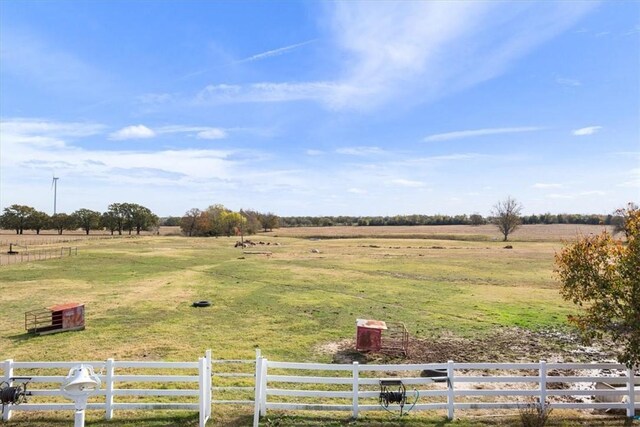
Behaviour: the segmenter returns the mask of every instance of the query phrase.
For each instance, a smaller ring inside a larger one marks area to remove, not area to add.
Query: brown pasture
[[[304,227],[282,228],[274,230],[270,234],[281,237],[336,238],[374,237],[381,238],[433,238],[461,240],[502,240],[502,236],[494,225],[471,226],[467,225],[428,225],[426,226],[342,226],[320,227]],[[610,226],[596,225],[558,224],[538,224],[534,225],[523,225],[508,237],[510,241],[545,241],[574,240],[578,237],[598,234],[605,230],[611,233],[614,229]]]

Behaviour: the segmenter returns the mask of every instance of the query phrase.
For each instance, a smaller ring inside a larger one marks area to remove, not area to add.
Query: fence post
[[[262,360],[260,348],[256,348],[256,356],[254,386],[254,410],[253,427],[258,427],[259,423],[261,403],[262,393],[261,389],[262,379]]]
[[[546,361],[542,360],[541,359],[539,369],[539,377],[540,399],[539,403],[540,405],[540,409],[544,412],[546,408],[546,399],[547,395],[546,386],[546,380],[547,374]]]
[[[206,422],[206,411],[205,407],[206,395],[206,383],[205,379],[206,371],[206,365],[204,356],[198,359],[199,386],[199,427],[204,427]]]
[[[261,417],[266,415],[267,391],[267,383],[268,361],[265,357],[262,360],[262,369],[260,381],[261,381],[260,390],[261,393],[260,412]]]
[[[353,403],[353,418],[355,419],[358,417],[359,409],[358,395],[359,391],[359,363],[355,361],[353,363],[352,377],[353,375],[353,385],[352,387],[353,391],[353,395],[352,399]]]
[[[113,393],[114,385],[113,381],[114,373],[114,359],[112,358],[107,359],[105,367],[106,371],[106,375],[105,380],[106,384],[105,397],[105,419],[110,421],[113,417]]]
[[[212,353],[211,349],[207,349],[205,353],[206,365],[206,371],[207,369],[206,376],[207,380],[206,381],[207,386],[206,407],[207,411],[206,412],[206,417],[207,421],[211,416],[212,412],[212,390],[213,382],[212,384],[213,379],[212,370]]]
[[[633,368],[627,368],[628,384],[628,398],[627,417],[634,417],[635,413],[635,373]]]
[[[454,417],[454,401],[455,397],[454,382],[454,362],[449,359],[447,369],[447,375],[448,381],[447,379],[448,391],[447,395],[448,415],[448,419],[453,421]]]
[[[12,383],[11,379],[13,376],[13,359],[8,359],[4,361],[4,376],[3,381],[6,381],[11,387]],[[11,417],[11,405],[9,404],[4,408],[3,417],[3,421],[9,421]]]

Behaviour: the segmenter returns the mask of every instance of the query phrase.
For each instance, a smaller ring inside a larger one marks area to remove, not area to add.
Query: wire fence
[[[60,247],[58,248],[32,249],[28,249],[24,251],[13,251],[13,253],[2,253],[0,256],[0,266],[6,266],[24,262],[39,261],[54,259],[59,259],[65,257],[77,256],[78,252],[78,247]]]
[[[134,234],[112,235],[61,235],[55,236],[48,235],[44,236],[40,235],[34,235],[28,236],[15,234],[10,238],[6,236],[2,239],[0,239],[0,247],[13,245],[18,246],[35,246],[54,245],[63,243],[83,241],[103,240],[108,239],[120,239],[137,238],[142,237],[143,236]]]

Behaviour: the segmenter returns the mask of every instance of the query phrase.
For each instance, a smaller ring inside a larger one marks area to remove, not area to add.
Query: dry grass
[[[469,338],[486,335],[504,326],[531,329],[562,327],[573,307],[559,298],[558,287],[552,276],[554,251],[561,247],[559,240],[514,243],[509,251],[502,242],[410,239],[383,237],[313,240],[272,236],[288,230],[277,230],[254,239],[282,243],[268,246],[273,255],[243,255],[242,249],[232,247],[237,238],[196,238],[151,236],[134,239],[105,239],[77,241],[79,257],[0,267],[0,360],[102,360],[110,357],[133,360],[195,360],[209,347],[217,358],[251,358],[257,345],[272,360],[331,362],[332,355],[316,351],[327,343],[353,338],[356,317],[405,321],[413,337],[424,340],[446,333]],[[69,301],[85,302],[87,306],[87,330],[37,337],[24,334],[23,313],[27,310]],[[188,413],[173,418],[165,413],[134,412],[130,415],[118,412],[114,425],[193,425],[194,417]],[[344,425],[343,413],[318,419],[304,413],[300,416],[269,416],[274,425]],[[248,408],[216,407],[214,425],[246,425],[252,419]],[[70,414],[17,414],[15,426],[67,424]],[[416,413],[407,419],[407,425],[443,425],[442,415]],[[391,418],[368,413],[354,425],[396,425]],[[505,418],[466,419],[451,425],[501,425]],[[209,299],[214,305],[206,309],[193,309],[191,301]],[[113,425],[99,420],[101,414],[93,413],[90,418],[93,425]],[[379,231],[383,228],[366,227],[361,229]],[[512,412],[510,420],[516,420],[518,415]],[[622,425],[607,421],[601,425]]]
[[[479,240],[502,241],[502,236],[493,225],[472,226],[464,225],[437,225],[433,226],[345,226],[323,227],[306,227],[284,228],[277,229],[272,232],[273,236],[312,238],[348,238],[363,237],[386,238],[446,239],[457,240]],[[602,233],[603,229],[612,232],[612,227],[596,225],[553,224],[549,225],[523,225],[510,236],[509,241],[549,241],[572,240],[579,236]]]

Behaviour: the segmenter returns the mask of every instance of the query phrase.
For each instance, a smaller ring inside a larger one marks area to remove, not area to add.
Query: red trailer
[[[39,335],[68,331],[81,330],[85,328],[85,313],[84,304],[76,303],[67,303],[47,308],[38,309],[25,312],[25,329],[30,333],[35,333]]]

